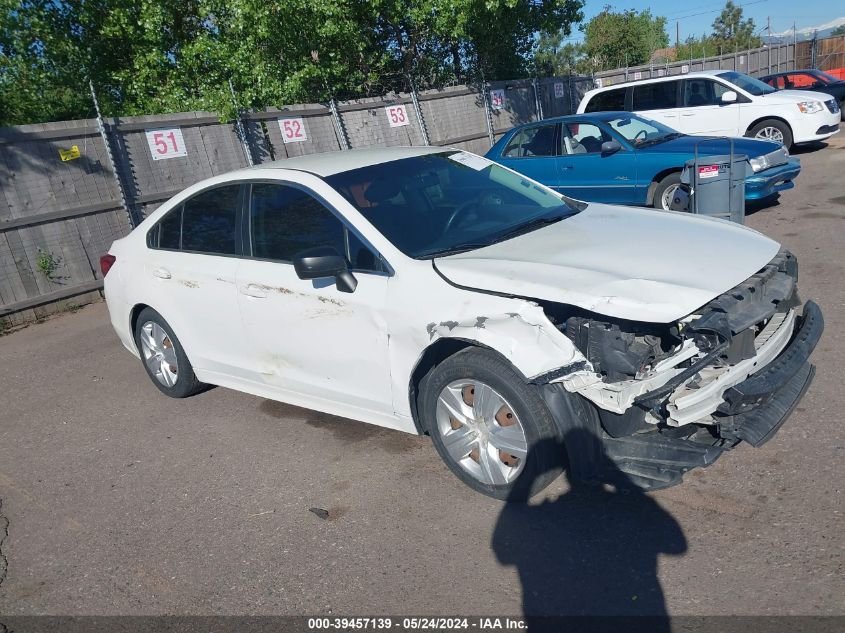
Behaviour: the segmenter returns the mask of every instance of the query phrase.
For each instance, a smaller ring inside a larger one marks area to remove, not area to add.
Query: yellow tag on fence
[[[59,149],[59,154],[62,161],[67,161],[77,159],[79,158],[81,154],[77,145],[74,145],[68,150]]]

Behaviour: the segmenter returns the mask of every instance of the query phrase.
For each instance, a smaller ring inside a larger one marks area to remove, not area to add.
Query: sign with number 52
[[[161,129],[145,130],[146,137],[153,160],[160,160],[187,156],[187,150],[180,128],[170,128],[168,129]]]
[[[408,125],[409,121],[406,109],[404,105],[385,106],[385,109],[390,127],[398,127]]]
[[[303,118],[299,117],[287,118],[279,119],[279,124],[283,141],[285,144],[289,143],[302,142],[307,140],[307,135],[304,123]]]

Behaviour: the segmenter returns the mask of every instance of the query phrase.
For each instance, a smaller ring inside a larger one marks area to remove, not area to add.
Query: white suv
[[[779,142],[788,148],[793,145],[826,139],[839,131],[840,113],[838,102],[830,95],[806,91],[776,90],[761,81],[739,72],[714,70],[695,72],[686,75],[658,78],[595,89],[586,93],[579,105],[578,113],[604,111],[632,111],[658,121],[687,134],[746,136]]]

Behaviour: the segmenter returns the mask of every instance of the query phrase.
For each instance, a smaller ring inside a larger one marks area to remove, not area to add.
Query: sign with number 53
[[[303,118],[299,117],[287,118],[279,119],[279,124],[283,141],[285,144],[289,143],[302,142],[307,140],[307,135],[304,123]]]
[[[404,105],[394,105],[385,107],[385,109],[390,127],[398,127],[408,125],[409,121],[406,109]]]
[[[145,130],[146,137],[153,160],[160,160],[187,156],[187,150],[180,128],[169,128],[167,129],[161,129]]]

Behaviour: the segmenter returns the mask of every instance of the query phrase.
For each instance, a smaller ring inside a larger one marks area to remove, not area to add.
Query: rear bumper
[[[801,168],[799,159],[792,158],[786,163],[757,173],[746,179],[746,185],[745,196],[746,200],[757,200],[769,197],[779,192],[794,188],[793,180],[799,175]]]

